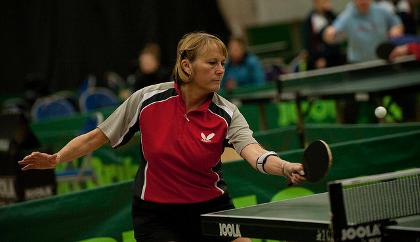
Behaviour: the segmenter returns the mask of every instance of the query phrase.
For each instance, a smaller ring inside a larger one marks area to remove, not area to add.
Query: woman
[[[220,158],[226,144],[232,145],[240,155],[259,171],[275,175],[285,176],[294,184],[305,180],[300,174],[303,170],[302,164],[290,163],[279,158],[275,153],[264,150],[252,136],[252,132],[237,107],[217,94],[224,74],[224,64],[227,54],[226,48],[222,41],[213,35],[202,33],[192,33],[184,36],[178,44],[176,64],[173,71],[174,82],[169,82],[146,87],[134,93],[107,119],[94,130],[86,134],[76,137],[55,154],[33,153],[20,161],[23,170],[54,168],[58,163],[70,161],[86,154],[109,142],[114,148],[126,143],[138,130],[141,135],[141,145],[140,149],[142,158],[135,180],[133,199],[133,225],[136,239],[140,241],[228,241],[232,238],[216,238],[201,236],[200,214],[225,209],[234,208],[222,177]],[[238,237],[237,241],[250,241]]]

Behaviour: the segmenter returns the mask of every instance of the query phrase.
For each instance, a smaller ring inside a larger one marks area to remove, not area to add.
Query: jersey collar
[[[206,100],[198,109],[197,109],[193,111],[205,111],[209,109],[210,104],[212,101],[214,95],[214,91],[212,94],[211,92]],[[180,85],[178,83],[174,82],[174,87],[178,95],[180,103],[181,103],[184,110],[185,110],[185,103],[183,99],[181,94]]]

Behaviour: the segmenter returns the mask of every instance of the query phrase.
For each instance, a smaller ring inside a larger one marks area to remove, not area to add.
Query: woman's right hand
[[[57,153],[52,155],[46,153],[36,152],[32,152],[31,154],[23,158],[23,160],[19,161],[19,165],[24,166],[20,169],[24,170],[37,169],[52,169],[56,167],[56,166],[59,162],[59,157]]]

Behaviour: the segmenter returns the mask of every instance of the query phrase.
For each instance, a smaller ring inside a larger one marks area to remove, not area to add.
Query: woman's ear
[[[184,72],[188,74],[188,76],[191,76],[192,71],[192,67],[190,62],[186,59],[183,59],[181,62],[181,66]]]

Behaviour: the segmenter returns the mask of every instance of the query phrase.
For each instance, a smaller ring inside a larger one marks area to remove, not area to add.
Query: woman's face
[[[195,88],[199,89],[207,93],[216,92],[220,89],[221,82],[224,74],[224,65],[226,57],[224,55],[221,49],[215,44],[211,44],[211,45],[204,49],[200,51],[195,60],[191,63],[192,67],[192,80],[191,85]]]

